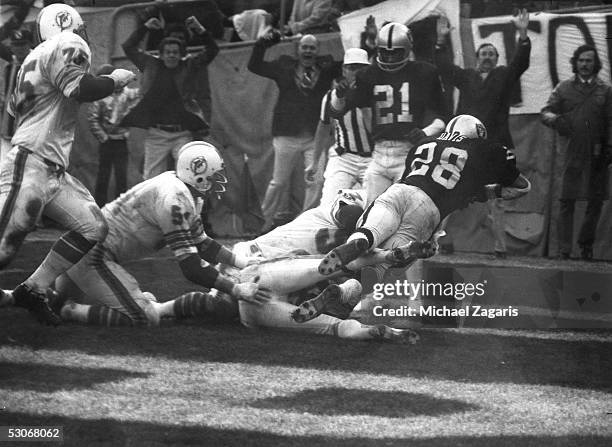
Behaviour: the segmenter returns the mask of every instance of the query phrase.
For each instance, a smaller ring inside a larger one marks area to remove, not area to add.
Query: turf
[[[57,328],[40,327],[21,309],[0,309],[0,426],[62,425],[67,446],[158,446],[181,445],[214,446],[326,445],[337,446],[385,445],[396,446],[541,446],[612,445],[612,331],[543,331],[479,329],[422,329],[422,341],[414,346],[345,341],[323,336],[299,336],[267,331],[252,331],[235,324],[217,324],[198,319],[149,329],[107,329],[67,325]],[[189,288],[171,259],[161,258],[131,264],[129,268],[147,288],[165,300]],[[1,276],[4,288],[24,273],[15,270]]]

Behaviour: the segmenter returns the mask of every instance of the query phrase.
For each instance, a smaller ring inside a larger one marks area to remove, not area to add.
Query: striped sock
[[[198,316],[210,316],[222,321],[231,319],[238,315],[238,306],[230,297],[225,294],[219,292],[215,294],[195,291],[187,293],[176,298],[172,307],[173,314],[177,319]]]
[[[211,297],[212,295],[197,291],[193,291],[182,295],[176,298],[173,307],[174,315],[177,319],[190,317],[207,315],[212,308]]]
[[[99,305],[90,305],[87,315],[87,324],[92,325],[111,327],[125,327],[134,326],[135,322],[126,315],[118,311],[108,307]]]
[[[96,243],[86,239],[74,230],[66,233],[55,243],[46,257],[37,269],[25,282],[29,286],[34,290],[43,291],[50,287],[58,276],[63,273],[79,261]]]

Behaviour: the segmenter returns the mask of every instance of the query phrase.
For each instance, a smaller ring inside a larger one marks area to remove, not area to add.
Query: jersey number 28
[[[430,173],[432,180],[441,185],[447,189],[453,189],[459,180],[463,169],[468,158],[468,154],[465,150],[453,147],[445,147],[442,152],[438,163],[433,163],[433,159],[435,153],[436,141],[419,146],[415,151],[415,155],[423,156],[420,158],[415,158],[411,164],[411,171],[407,176],[420,175],[424,176]]]

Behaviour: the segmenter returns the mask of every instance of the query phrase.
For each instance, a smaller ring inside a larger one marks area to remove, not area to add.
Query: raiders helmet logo
[[[62,31],[71,27],[73,23],[73,18],[71,14],[67,11],[61,11],[56,15],[55,20],[55,22]]]
[[[193,159],[190,164],[190,169],[193,173],[194,175],[198,175],[204,173],[207,169],[208,165],[206,160],[205,157],[200,156]]]

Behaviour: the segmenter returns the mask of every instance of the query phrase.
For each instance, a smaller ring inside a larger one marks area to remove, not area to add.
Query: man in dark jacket
[[[256,41],[248,66],[250,72],[275,80],[279,90],[279,96],[275,107],[272,128],[274,155],[274,168],[272,178],[268,186],[262,207],[267,229],[273,224],[276,212],[280,210],[288,196],[287,192],[292,175],[303,178],[304,172],[294,172],[296,168],[303,168],[303,159],[308,166],[314,154],[314,135],[317,125],[322,97],[330,87],[332,81],[341,71],[341,63],[317,57],[319,46],[318,41],[314,35],[303,35],[298,44],[298,59],[285,56],[270,62],[264,60],[266,50],[280,41],[280,34],[270,33]],[[316,206],[321,191],[322,181],[307,184],[304,201],[304,210]],[[299,191],[291,191],[294,197],[300,197]]]
[[[483,43],[477,50],[477,67],[464,69],[452,64],[452,56],[447,45],[450,27],[447,19],[442,17],[438,20],[435,62],[442,76],[459,90],[460,94],[456,113],[472,115],[481,120],[487,129],[489,139],[498,141],[510,150],[514,148],[508,121],[514,88],[521,76],[529,66],[531,43],[527,35],[529,16],[527,10],[522,10],[514,22],[519,34],[517,49],[512,59],[507,66],[498,66],[498,51],[491,43]],[[495,242],[495,253],[497,257],[506,257],[506,249],[503,214],[504,210],[501,200],[487,201]]]
[[[541,113],[543,123],[554,129],[562,136],[567,138],[566,156],[563,171],[560,211],[558,223],[559,255],[560,259],[569,259],[572,248],[574,208],[576,200],[588,200],[587,209],[578,239],[581,250],[581,257],[585,260],[590,260],[594,257],[592,248],[604,198],[607,192],[608,171],[607,167],[612,153],[612,86],[596,76],[602,66],[595,47],[588,45],[582,45],[576,49],[571,61],[574,77],[561,82],[556,86]]]
[[[185,42],[174,37],[166,37],[159,45],[160,57],[153,56],[138,47],[140,42],[150,30],[161,30],[162,24],[158,17],[150,18],[138,28],[122,45],[127,56],[143,74],[141,82],[141,94],[143,98],[121,123],[122,126],[148,128],[148,133],[145,142],[144,179],[149,179],[167,170],[169,154],[176,160],[179,148],[196,137],[201,139],[207,135],[209,126],[201,106],[196,102],[201,87],[201,73],[220,51],[213,38],[193,15],[184,20],[188,30],[200,36],[205,44],[203,50],[194,55],[186,55]]]

